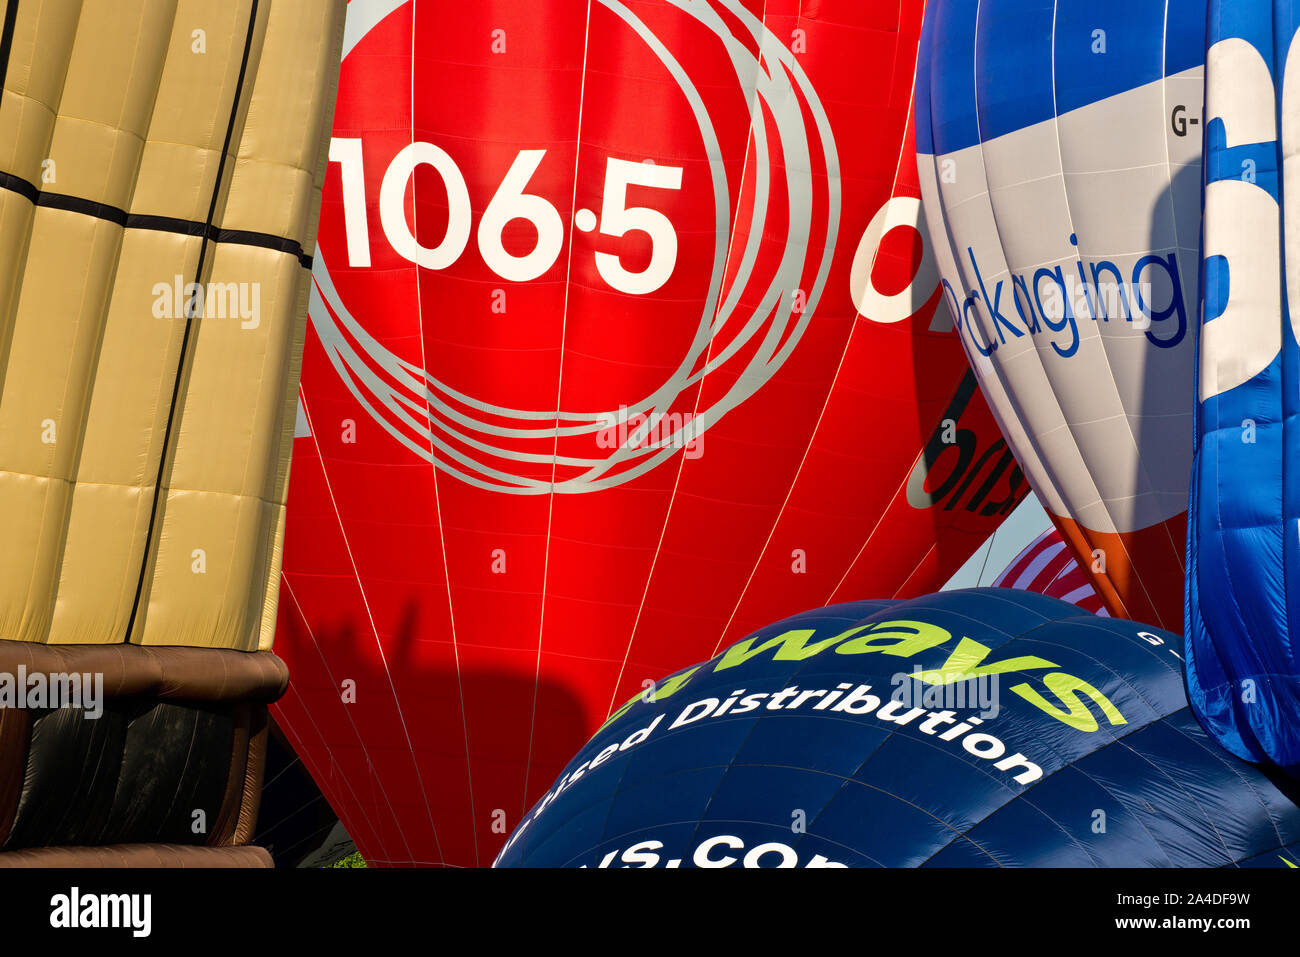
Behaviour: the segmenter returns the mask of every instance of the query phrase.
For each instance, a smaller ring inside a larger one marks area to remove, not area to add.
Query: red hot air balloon
[[[499,0],[470,4],[353,1],[350,7],[304,359],[277,649],[291,667],[291,687],[276,716],[369,861],[379,864],[486,864],[559,768],[615,707],[653,681],[786,614],[846,598],[914,596],[942,584],[1028,491],[980,396],[937,293],[937,273],[916,226],[922,221],[909,115],[921,1],[669,0]]]

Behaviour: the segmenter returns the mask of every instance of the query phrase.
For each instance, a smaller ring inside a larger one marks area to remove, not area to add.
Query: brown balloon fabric
[[[94,847],[57,847],[0,854],[0,867],[48,867],[52,868],[89,867],[247,868],[272,866],[270,855],[262,848],[253,846],[214,848],[155,844]]]
[[[343,32],[345,0],[0,0],[0,533],[0,862],[172,866],[264,865],[264,851],[237,847],[253,834],[266,733],[266,704],[284,692],[288,672],[270,651],[275,621],[289,463],[311,264]]]

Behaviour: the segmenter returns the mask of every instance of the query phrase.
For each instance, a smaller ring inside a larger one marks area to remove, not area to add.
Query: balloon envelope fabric
[[[1093,613],[1108,617],[1108,613],[1084,570],[1075,559],[1058,531],[1054,527],[1042,534],[1022,550],[992,582],[993,587],[1021,589],[1061,599]]]
[[[863,601],[810,611],[764,628],[708,662],[674,675],[626,706],[582,750],[507,842],[497,866],[679,867],[958,866],[1210,866],[1296,863],[1300,807],[1263,773],[1216,748],[1193,719],[1183,696],[1178,636],[1119,619],[1100,618],[1054,598],[1007,589],[968,589],[899,602]]]
[[[288,673],[273,651],[299,364],[346,7],[344,0],[125,0],[68,4],[8,0],[0,15],[0,535],[0,864],[270,865],[270,855],[248,845],[256,818],[268,703],[283,693]]]
[[[1300,110],[1294,87],[1300,68],[1287,79],[1286,63],[1295,50],[1300,14],[1290,3],[1234,2],[1212,4],[1206,72],[1206,113],[1203,318],[1198,345],[1198,391],[1187,561],[1187,649],[1189,698],[1198,717],[1218,742],[1238,756],[1300,771],[1300,664],[1294,637],[1300,625],[1300,482],[1300,453],[1294,422],[1300,407],[1297,290],[1288,286],[1300,255],[1293,218],[1300,213],[1284,187],[1296,171],[1296,133]]]
[[[1137,3],[1115,0],[1073,4],[1036,0],[953,0],[929,5],[917,60],[916,137],[922,195],[945,296],[977,378],[1025,475],[1114,615],[1180,630],[1183,613],[1182,587],[1193,407],[1194,324],[1197,299],[1200,214],[1201,113],[1206,0]]]
[[[356,0],[350,3],[310,304],[285,540],[282,613],[276,643],[294,678],[275,716],[371,865],[485,865],[572,753],[641,683],[710,656],[769,621],[864,594],[909,598],[938,588],[1025,497],[1028,487],[982,398],[938,295],[937,273],[922,241],[909,107],[922,0],[654,0],[496,0],[467,3]]]

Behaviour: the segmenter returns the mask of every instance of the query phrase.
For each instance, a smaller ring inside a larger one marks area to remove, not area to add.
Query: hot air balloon
[[[1099,615],[1109,616],[1087,574],[1075,559],[1057,530],[1053,528],[1043,533],[1021,551],[995,579],[991,584],[995,587],[1021,589],[1057,598]]]
[[[1026,867],[1295,866],[1300,860],[1300,812],[1295,791],[1220,750],[1197,725],[1184,697],[1178,635],[1128,621],[1098,617],[1054,598],[1008,589],[965,589],[904,601],[862,601],[817,609],[765,627],[707,662],[680,671],[626,704],[573,758],[505,844],[497,866],[604,867]]]
[[[1198,292],[1202,86],[1206,0],[1137,4],[1115,0],[1084,4],[1006,0],[955,0],[928,8],[918,61],[915,122],[922,194],[945,297],[981,386],[1034,491],[1089,574],[1111,613],[1180,631],[1193,406],[1194,323]]]
[[[1300,304],[1294,264],[1300,255],[1292,232],[1300,209],[1286,188],[1294,174],[1300,107],[1295,88],[1300,72],[1291,65],[1300,18],[1290,4],[1251,2],[1212,5],[1206,64],[1206,90],[1203,323],[1199,327],[1195,460],[1190,503],[1187,590],[1188,690],[1194,711],[1215,740],[1241,758],[1270,762],[1300,774],[1300,662],[1293,625],[1300,630],[1300,532],[1300,453],[1293,427],[1298,410]]]
[[[654,678],[714,652],[767,620],[857,594],[913,595],[937,588],[1028,491],[980,396],[945,312],[937,312],[937,276],[921,236],[909,117],[921,0],[875,2],[538,0],[435,4],[351,2],[304,357],[277,645],[294,678],[275,715],[369,863],[486,865],[546,783],[619,702]]]
[[[250,842],[268,850],[277,868],[315,868],[329,866],[354,854],[356,848],[303,763],[288,744],[282,733],[272,721],[267,738],[266,759],[255,834]]]
[[[0,29],[0,522],[6,544],[0,556],[0,864],[270,865],[269,854],[248,845],[256,816],[269,702],[284,690],[286,667],[272,652],[293,412],[316,220],[342,35],[344,4],[307,1],[44,3],[9,0]]]

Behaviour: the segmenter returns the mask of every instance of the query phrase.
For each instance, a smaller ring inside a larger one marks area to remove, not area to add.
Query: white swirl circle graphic
[[[316,251],[309,307],[310,320],[340,378],[369,415],[400,443],[441,470],[475,487],[515,494],[584,493],[617,486],[651,470],[687,448],[730,411],[755,394],[778,371],[800,341],[824,291],[835,248],[841,209],[838,159],[829,120],[806,75],[792,52],[737,0],[664,0],[709,29],[723,44],[748,108],[753,193],[752,212],[737,266],[727,269],[733,211],[721,146],[701,96],[677,58],[621,0],[595,0],[630,26],[676,81],[694,113],[710,165],[715,205],[715,245],[710,281],[693,341],[675,369],[653,393],[612,411],[532,410],[499,406],[454,389],[377,341],[341,300],[320,247]],[[773,149],[766,130],[769,122],[776,128],[786,200],[786,245],[770,277],[754,276],[772,197]],[[689,415],[668,414],[676,401],[710,373],[730,364],[743,350],[746,354],[725,394]],[[366,33],[406,0],[352,0],[345,32],[344,57]],[[800,290],[813,242],[815,160],[819,158],[827,231],[814,245],[821,255],[810,289]],[[558,455],[557,441],[591,439],[593,455]],[[759,289],[767,279],[757,307],[741,305],[742,295],[755,283]],[[516,473],[543,464],[553,467],[554,479]],[[749,38],[735,34],[730,23],[738,23]],[[724,275],[733,273],[724,295]]]

